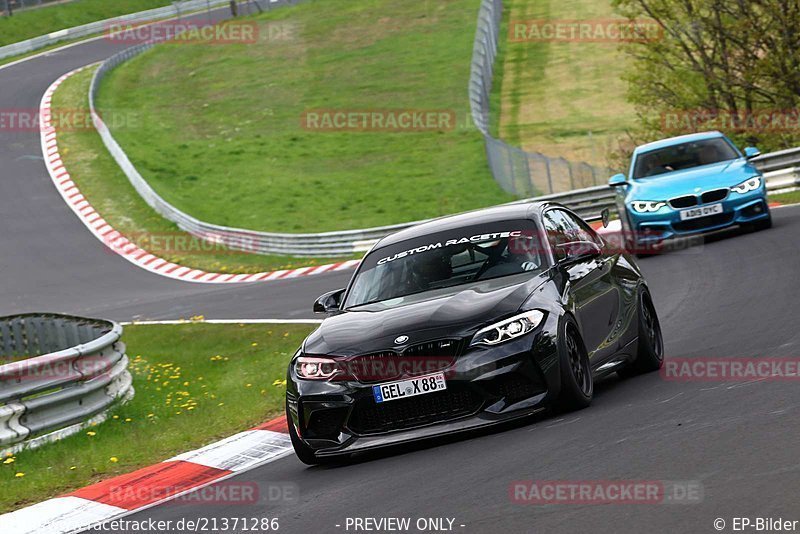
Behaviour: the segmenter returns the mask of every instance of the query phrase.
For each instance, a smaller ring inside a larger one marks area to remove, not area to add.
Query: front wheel
[[[558,409],[569,411],[587,407],[591,402],[593,395],[593,379],[587,353],[576,323],[568,316],[563,323],[562,330],[559,335],[558,346],[561,381],[561,390],[556,405]]]

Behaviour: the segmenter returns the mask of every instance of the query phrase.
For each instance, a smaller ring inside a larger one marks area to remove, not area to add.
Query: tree
[[[642,127],[631,135],[637,139],[648,140],[670,134],[716,129],[722,130],[741,144],[759,144],[764,149],[775,149],[798,145],[800,135],[800,0],[612,0],[619,14],[634,21],[651,20],[664,30],[657,38],[628,43],[624,46],[631,59],[626,78],[629,84],[629,98],[636,107]]]

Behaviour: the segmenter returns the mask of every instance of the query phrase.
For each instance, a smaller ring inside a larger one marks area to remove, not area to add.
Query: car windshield
[[[636,160],[633,175],[634,179],[640,179],[680,170],[732,160],[738,158],[739,154],[729,142],[722,138],[713,138],[704,140],[688,142],[646,152],[639,155]]]
[[[546,253],[539,240],[540,233],[532,220],[513,220],[481,225],[464,227],[417,237],[374,250],[364,258],[343,307],[348,308],[397,299],[397,304],[402,303],[403,297],[423,292],[523,273],[538,274],[546,265]]]

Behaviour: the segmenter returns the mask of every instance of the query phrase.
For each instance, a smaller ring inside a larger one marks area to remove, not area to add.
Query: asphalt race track
[[[278,517],[283,532],[343,532],[346,517],[454,517],[456,532],[715,532],[713,520],[742,516],[799,519],[800,461],[796,446],[800,432],[800,394],[794,382],[759,381],[738,383],[664,381],[657,373],[626,380],[609,379],[597,387],[594,404],[583,412],[544,417],[505,429],[369,457],[350,465],[307,468],[291,455],[237,477],[262,483],[288,481],[299,485],[300,499],[265,509],[165,504],[133,515],[127,519],[169,519],[258,515]],[[311,302],[319,293],[345,285],[349,272],[244,286],[211,286],[174,281],[141,270],[105,250],[67,208],[50,181],[41,158],[38,133],[0,133],[0,266],[5,280],[0,286],[0,314],[48,310],[129,320],[133,318],[175,318],[202,313],[208,318],[309,318]],[[642,260],[662,322],[667,357],[800,357],[800,340],[796,308],[800,293],[800,206],[774,210],[775,228],[761,233],[717,236],[703,246]],[[562,505],[536,506],[512,503],[508,493],[511,481],[534,480],[668,480],[701,482],[703,501],[696,504]],[[0,109],[35,109],[48,85],[64,72],[108,56],[117,46],[102,39],[0,70]]]
[[[800,433],[800,393],[795,382],[672,382],[652,373],[625,381],[610,378],[597,388],[593,405],[584,411],[558,416],[547,416],[526,425],[404,452],[396,451],[346,466],[306,468],[293,455],[242,475],[239,479],[260,482],[292,481],[299,484],[301,500],[260,513],[280,517],[282,528],[290,532],[340,532],[347,517],[454,517],[462,532],[620,533],[665,532],[714,532],[713,519],[740,516],[792,517],[798,511],[797,496],[800,492],[800,462],[795,444]],[[800,281],[797,276],[800,259],[800,208],[785,208],[775,211],[775,228],[766,232],[722,238],[698,248],[642,260],[662,322],[667,359],[681,357],[797,357],[800,350],[800,334],[792,311],[800,294]],[[507,490],[513,480],[607,480],[611,479],[700,481],[705,494],[700,504],[557,505],[539,506],[512,503]],[[128,519],[230,516],[236,507],[211,508],[168,504],[132,515]]]
[[[69,209],[54,187],[44,165],[38,131],[21,132],[0,128],[0,271],[9,282],[0,285],[0,315],[33,311],[64,312],[119,320],[177,318],[201,314],[211,318],[294,318],[311,317],[312,300],[330,286],[345,286],[351,271],[316,276],[300,280],[276,281],[254,287],[250,285],[219,286],[176,281],[146,272],[106,249],[83,225]],[[76,68],[102,60],[126,46],[102,39],[62,50],[0,70],[0,109],[36,111],[47,87],[61,75]],[[216,17],[228,11],[216,10]]]

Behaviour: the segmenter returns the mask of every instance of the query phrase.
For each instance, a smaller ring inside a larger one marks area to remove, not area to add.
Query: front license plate
[[[682,221],[704,217],[721,213],[723,212],[722,204],[714,204],[687,209],[680,211],[680,217]]]
[[[372,386],[373,390],[373,395],[377,403],[387,402],[393,400],[431,393],[447,389],[444,374],[443,372],[437,374],[424,376],[406,380]]]

